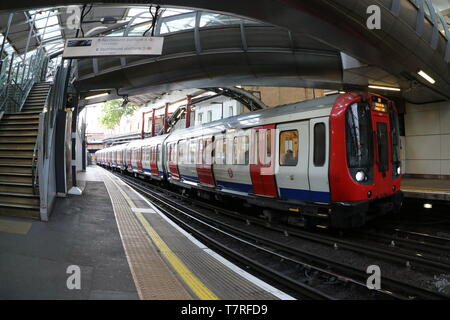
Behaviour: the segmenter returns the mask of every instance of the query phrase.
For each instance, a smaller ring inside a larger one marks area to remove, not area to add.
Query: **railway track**
[[[284,265],[290,265],[293,269],[311,271],[328,282],[332,279],[337,284],[353,285],[359,293],[363,292],[372,299],[442,299],[449,298],[436,292],[405,283],[386,277],[382,277],[383,289],[375,290],[369,290],[365,282],[368,275],[365,271],[288,245],[279,241],[245,230],[245,225],[254,224],[263,226],[265,230],[270,229],[274,231],[310,239],[317,237],[316,241],[322,242],[329,241],[322,236],[296,230],[287,230],[278,226],[273,226],[262,220],[254,217],[243,216],[235,212],[216,207],[207,203],[187,198],[179,194],[151,185],[144,183],[133,178],[117,175],[133,188],[150,199],[161,210],[184,228],[216,249],[233,260],[251,267],[274,283],[281,284],[293,291],[302,298],[313,299],[334,299],[332,295],[318,290],[292,276],[252,259],[236,249],[245,247],[249,250],[256,251],[264,256],[263,260],[270,256],[272,260],[282,261]],[[244,228],[235,226],[214,218],[211,212],[236,219],[245,220]],[[179,201],[186,201],[211,211],[207,214]],[[207,235],[212,232],[221,234],[228,246],[218,241],[216,236]]]

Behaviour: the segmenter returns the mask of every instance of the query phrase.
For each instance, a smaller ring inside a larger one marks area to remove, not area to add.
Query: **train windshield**
[[[372,129],[369,104],[363,103],[355,103],[349,107],[346,112],[346,139],[347,161],[349,168],[368,168],[373,166],[373,152]]]

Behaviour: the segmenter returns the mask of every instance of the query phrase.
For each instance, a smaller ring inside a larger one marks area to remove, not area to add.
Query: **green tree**
[[[117,100],[112,100],[108,101],[103,105],[102,109],[102,113],[100,118],[100,122],[101,126],[107,129],[112,129],[116,127],[120,122],[120,121],[123,116],[132,115],[138,108],[137,106],[129,102],[129,103],[122,107],[123,100],[119,99],[115,99]]]

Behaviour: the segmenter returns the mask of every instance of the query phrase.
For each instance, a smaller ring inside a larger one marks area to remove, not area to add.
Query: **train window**
[[[346,145],[348,168],[369,168],[372,166],[373,158],[373,144],[372,129],[370,111],[368,105],[363,103],[354,103],[346,110]]]
[[[272,133],[271,129],[268,129],[266,132],[266,152],[264,165],[270,165],[272,153]]]
[[[387,127],[386,123],[382,122],[377,122],[377,137],[378,147],[379,167],[379,171],[384,172],[388,170],[388,138]]]
[[[189,145],[189,150],[190,156],[189,154],[190,159],[190,163],[193,164],[195,163],[196,144],[196,142],[192,139],[191,138]]]
[[[299,139],[298,130],[290,130],[288,131],[282,131],[280,134],[280,155],[279,162],[281,166],[297,166],[298,162]]]
[[[160,162],[158,161],[160,161],[160,156],[161,144],[158,144],[156,150],[156,161]]]
[[[203,164],[204,162],[204,155],[203,151],[204,147],[202,138],[197,140],[198,150],[198,155],[197,160],[198,160],[197,164]]]
[[[249,137],[247,136],[237,136],[239,137],[234,137],[233,142],[233,164],[238,165],[248,165],[249,163]]]
[[[178,142],[178,159],[179,163],[184,163],[185,158],[185,149],[186,141],[184,140],[182,140]]]
[[[212,138],[207,138],[204,142],[204,163],[205,164],[209,165],[212,164],[212,152],[213,154],[212,147]]]
[[[326,157],[326,135],[325,124],[323,123],[316,123],[314,126],[314,151],[313,158],[314,166],[319,167],[320,167],[324,166]]]

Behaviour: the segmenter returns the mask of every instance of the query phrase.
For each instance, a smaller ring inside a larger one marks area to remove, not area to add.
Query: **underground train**
[[[96,154],[99,165],[143,178],[158,181],[163,185],[205,198],[226,201],[231,198],[241,201],[248,210],[255,208],[269,218],[282,217],[293,223],[322,228],[350,228],[364,225],[370,218],[400,209],[403,197],[400,188],[401,177],[399,125],[397,112],[394,102],[379,95],[359,92],[349,92],[340,94],[248,113],[189,128],[175,130],[169,133],[100,150]]]

